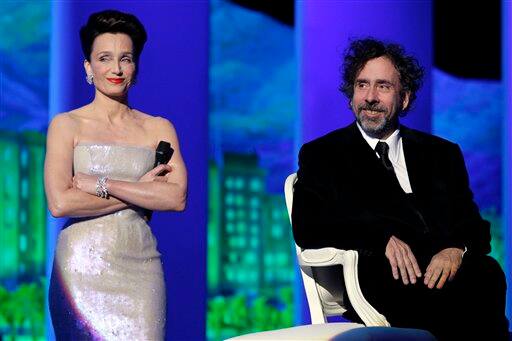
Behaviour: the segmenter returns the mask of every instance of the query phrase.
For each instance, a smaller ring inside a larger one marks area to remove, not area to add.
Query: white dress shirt
[[[386,142],[389,147],[389,158],[393,167],[398,180],[400,185],[405,193],[412,193],[412,190],[409,179],[403,149],[402,138],[401,138],[399,129],[396,129],[386,140],[382,140],[368,136],[363,130],[357,122],[357,125],[363,137],[374,151],[376,146],[379,141]],[[375,152],[378,157],[380,156]]]

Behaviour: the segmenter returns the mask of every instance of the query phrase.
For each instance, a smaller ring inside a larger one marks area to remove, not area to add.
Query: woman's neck
[[[105,95],[98,91],[96,91],[95,99],[91,102],[91,106],[95,114],[108,118],[106,119],[111,122],[120,118],[121,118],[130,112],[130,108],[128,105],[128,100],[127,96],[120,98],[113,98]]]

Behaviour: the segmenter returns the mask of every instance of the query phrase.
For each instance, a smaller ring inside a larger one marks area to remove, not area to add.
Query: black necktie
[[[389,145],[385,142],[379,141],[376,146],[375,150],[379,156],[382,163],[385,168],[393,178],[398,187],[403,190],[399,182],[395,172],[392,164],[389,158]],[[412,192],[406,195],[407,203],[418,218],[420,222],[423,226],[423,233],[428,233],[429,229],[423,216],[419,209],[414,196]]]
[[[387,170],[394,173],[394,169],[388,155],[389,153],[389,147],[387,143],[385,142],[379,141],[376,146],[375,150],[379,156],[381,161],[383,165],[386,169]]]

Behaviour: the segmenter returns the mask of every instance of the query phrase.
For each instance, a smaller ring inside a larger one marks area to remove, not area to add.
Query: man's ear
[[[402,111],[404,111],[408,108],[410,96],[410,91],[406,91],[403,95],[402,100]]]

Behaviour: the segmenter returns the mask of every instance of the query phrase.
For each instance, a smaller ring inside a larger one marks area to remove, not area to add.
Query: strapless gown
[[[82,218],[72,218],[59,234],[50,284],[49,300],[51,316],[57,340],[163,340],[164,334],[166,301],[164,280],[162,266],[155,238],[145,220],[140,209],[125,209],[105,216]],[[148,148],[97,144],[80,144],[74,148],[74,171],[108,177],[115,180],[136,181],[153,167],[155,151]]]

